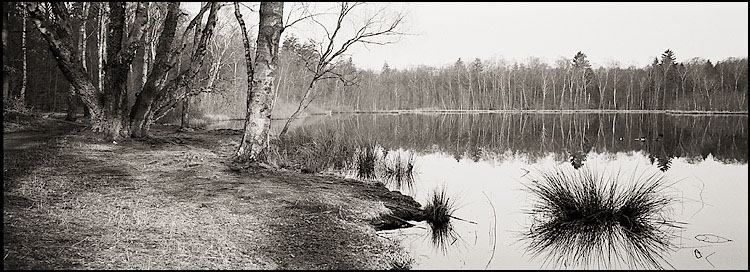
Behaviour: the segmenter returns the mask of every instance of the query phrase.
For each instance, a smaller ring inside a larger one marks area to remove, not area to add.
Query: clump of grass
[[[437,189],[433,191],[431,199],[425,206],[424,210],[425,216],[425,220],[434,227],[441,228],[450,224],[450,219],[455,210],[455,201],[447,196],[445,188]]]
[[[385,152],[382,162],[382,178],[385,183],[394,185],[398,189],[405,188],[412,189],[414,181],[413,171],[414,167],[414,154],[409,154],[407,158],[402,158],[401,154],[399,153],[389,159]]]
[[[372,144],[368,144],[359,150],[357,154],[357,178],[367,180],[372,180],[376,179],[375,167],[378,160],[377,149],[376,145]]]
[[[536,200],[530,212],[535,216],[533,224],[528,231],[523,233],[522,239],[527,241],[534,258],[545,253],[544,263],[556,266],[589,266],[595,264],[609,268],[615,265],[626,265],[632,268],[642,267],[662,269],[664,264],[671,266],[662,254],[677,249],[672,241],[682,223],[670,219],[670,205],[676,200],[663,191],[669,186],[663,175],[657,171],[647,176],[644,171],[637,179],[634,171],[630,181],[620,178],[619,174],[607,177],[588,168],[570,173],[558,169],[541,173],[541,177],[526,186]]]
[[[447,248],[460,238],[454,229],[451,222],[452,215],[456,211],[455,200],[447,196],[444,186],[442,189],[437,189],[433,192],[430,200],[424,207],[424,219],[430,227],[431,231],[431,240],[434,245],[443,252],[447,252]]]

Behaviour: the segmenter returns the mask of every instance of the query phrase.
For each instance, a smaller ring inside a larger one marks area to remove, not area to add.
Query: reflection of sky
[[[492,255],[493,211],[484,194],[491,199],[497,213],[497,245],[489,269],[540,269],[542,257],[532,261],[530,254],[524,255],[525,245],[517,239],[522,231],[529,228],[530,218],[523,212],[530,208],[530,200],[522,185],[532,174],[522,178],[526,170],[545,169],[556,166],[572,170],[570,163],[557,162],[552,154],[529,165],[522,157],[514,157],[499,162],[462,160],[458,162],[449,154],[432,153],[415,157],[415,186],[413,192],[409,192],[419,203],[425,203],[434,188],[445,186],[449,197],[457,198],[458,209],[453,216],[477,222],[477,225],[455,220],[454,225],[462,240],[457,241],[446,256],[432,247],[427,230],[416,228],[386,231],[380,235],[401,237],[404,244],[417,261],[414,269],[484,269]],[[669,181],[678,181],[674,186],[664,191],[683,200],[673,206],[675,220],[689,223],[682,232],[682,238],[674,242],[684,247],[666,258],[678,269],[712,269],[712,264],[719,269],[748,269],[748,168],[747,164],[726,165],[716,161],[710,156],[705,160],[696,164],[690,164],[680,157],[673,160],[670,170],[664,173]],[[657,170],[642,153],[628,153],[606,154],[589,153],[585,166],[611,172],[620,170],[626,178],[635,169],[649,173]],[[707,233],[729,238],[733,242],[714,244],[697,241],[694,236]],[[703,257],[698,260],[695,256],[694,249],[699,249]]]

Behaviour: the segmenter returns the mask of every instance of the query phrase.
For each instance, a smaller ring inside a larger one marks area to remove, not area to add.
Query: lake
[[[412,187],[389,183],[390,188],[412,196],[424,206],[436,189],[444,189],[448,197],[455,200],[457,209],[452,220],[453,233],[442,246],[436,246],[427,223],[415,221],[416,227],[378,232],[380,236],[400,241],[416,260],[414,269],[640,268],[625,260],[604,264],[594,261],[582,265],[559,260],[569,258],[543,252],[535,257],[523,236],[535,225],[534,197],[527,187],[539,182],[540,174],[551,170],[573,173],[580,171],[593,171],[605,176],[618,176],[618,182],[627,183],[628,178],[642,173],[658,175],[669,182],[661,192],[676,199],[669,205],[668,216],[682,227],[673,229],[675,237],[668,238],[674,247],[659,254],[664,268],[689,269],[748,269],[748,119],[746,115],[716,116],[700,116],[657,114],[505,114],[411,114],[389,115],[376,114],[313,116],[298,121],[292,132],[322,137],[326,130],[343,131],[362,142],[373,141],[391,155],[413,156],[414,171]],[[241,123],[219,125],[227,128],[241,128]]]

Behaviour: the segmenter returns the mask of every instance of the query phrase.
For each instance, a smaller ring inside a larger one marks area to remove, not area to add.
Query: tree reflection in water
[[[387,151],[400,149],[420,153],[440,153],[452,155],[457,162],[466,159],[474,161],[503,161],[510,157],[521,154],[532,163],[553,153],[560,162],[568,161],[575,167],[583,167],[587,155],[592,152],[615,154],[621,152],[641,152],[663,171],[668,171],[674,158],[683,158],[689,163],[700,162],[711,154],[715,160],[725,163],[746,163],[748,158],[747,116],[678,116],[663,114],[512,114],[432,115],[404,114],[400,115],[345,115],[322,117],[316,121],[300,126],[295,132],[307,135],[314,139],[330,139],[333,131],[348,141],[364,143],[376,143]]]

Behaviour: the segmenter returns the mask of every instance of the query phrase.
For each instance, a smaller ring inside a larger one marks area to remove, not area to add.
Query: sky
[[[530,56],[538,57],[549,64],[562,57],[571,58],[579,51],[585,53],[593,66],[608,65],[617,60],[621,66],[645,66],[667,49],[674,51],[678,61],[685,61],[696,56],[716,61],[731,57],[747,57],[748,47],[748,3],[697,3],[693,2],[645,3],[516,3],[490,2],[472,3],[420,2],[402,4],[408,13],[406,26],[412,35],[404,36],[397,44],[352,48],[352,58],[359,67],[380,70],[386,61],[391,68],[402,69],[419,65],[438,66],[452,64],[459,58],[470,61],[476,58],[487,59],[503,58],[510,61],[523,61]]]
[[[678,61],[686,61],[694,57],[709,59],[715,62],[730,57],[748,57],[748,2],[664,2],[660,3],[644,2],[597,3],[575,2],[475,2],[469,3],[447,2],[416,2],[394,3],[370,3],[357,11],[370,12],[384,6],[388,11],[407,13],[401,30],[408,33],[392,45],[353,45],[348,52],[358,67],[367,69],[380,70],[386,61],[391,68],[403,69],[423,65],[438,67],[451,64],[460,58],[466,62],[479,58],[485,60],[503,59],[510,62],[523,62],[530,56],[536,57],[551,65],[560,58],[572,58],[579,50],[586,54],[593,67],[608,66],[616,62],[622,67],[633,66],[644,67],[669,48],[674,52]],[[309,20],[284,31],[284,35],[293,34],[300,37],[326,37],[320,27]],[[245,10],[248,24],[257,24],[257,15]],[[293,4],[286,3],[284,12],[286,21],[293,10]],[[353,24],[357,24],[365,13],[353,15]],[[326,11],[325,3],[316,9]]]

